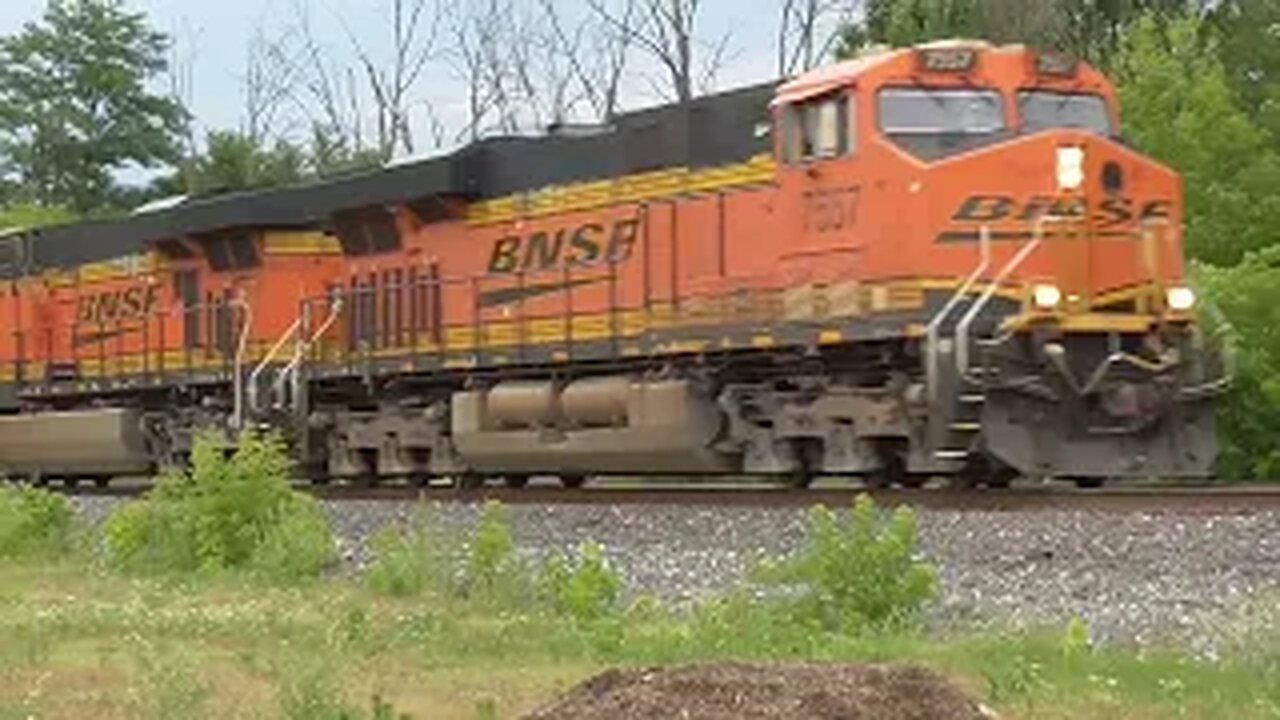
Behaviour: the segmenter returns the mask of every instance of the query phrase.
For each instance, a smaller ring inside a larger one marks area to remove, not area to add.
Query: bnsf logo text
[[[125,321],[142,319],[157,306],[159,286],[153,285],[146,285],[111,291],[81,297],[78,304],[77,315],[79,321],[86,324]]]
[[[1171,201],[1158,199],[1139,203],[1130,198],[1120,197],[1107,198],[1090,207],[1082,200],[1036,196],[1023,201],[1005,196],[973,195],[964,200],[953,216],[955,222],[995,222],[1005,220],[1030,222],[1047,215],[1083,218],[1088,214],[1095,223],[1104,228],[1153,219],[1169,218],[1172,207]]]
[[[527,236],[514,235],[501,238],[494,243],[488,268],[489,273],[507,273],[543,270],[608,262],[622,262],[630,257],[639,232],[639,221],[634,218],[615,221],[610,230],[600,223],[592,222],[573,228],[561,228],[552,232],[540,231]]]

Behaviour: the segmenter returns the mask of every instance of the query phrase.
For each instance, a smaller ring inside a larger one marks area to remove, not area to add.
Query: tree
[[[867,0],[864,6],[864,19],[862,23],[846,26],[836,53],[840,57],[853,57],[863,48],[876,45],[907,46],[934,39],[952,37],[977,37],[984,34],[973,26],[978,0]]]
[[[83,213],[98,211],[110,203],[114,171],[131,164],[155,168],[179,159],[180,136],[188,116],[175,100],[149,91],[146,82],[166,70],[167,37],[149,28],[142,14],[126,12],[121,0],[51,0],[41,21],[27,24],[19,34],[0,40],[0,152],[27,198],[47,206],[64,205]]]
[[[228,131],[214,131],[207,136],[205,153],[195,158],[189,171],[187,193],[195,195],[204,195],[285,186],[298,183],[307,177],[307,157],[304,150],[284,140],[278,140],[274,147],[268,148],[246,134]]]
[[[1276,330],[1280,325],[1280,245],[1274,245],[1260,251],[1248,253],[1240,264],[1226,268],[1200,266],[1196,275],[1201,291],[1231,323],[1230,329],[1236,358],[1233,385],[1229,394],[1219,407],[1218,419],[1221,451],[1218,461],[1218,475],[1231,479],[1275,479],[1280,469],[1280,406],[1280,334]]]
[[[877,44],[902,46],[945,37],[969,37],[1003,43],[1022,43],[1061,50],[1105,66],[1118,47],[1127,26],[1137,18],[1147,14],[1175,17],[1202,11],[1212,3],[1205,0],[866,0],[863,24],[847,26],[838,53],[845,58],[856,54],[860,48]]]
[[[1221,57],[1233,90],[1255,123],[1269,131],[1273,141],[1280,143],[1280,3],[1275,0],[1223,0],[1210,15],[1210,21],[1215,29]]]
[[[0,234],[8,230],[57,225],[73,222],[77,219],[75,215],[64,208],[24,204],[7,207],[0,207]]]
[[[1259,249],[1280,241],[1280,197],[1274,190],[1280,186],[1280,161],[1266,133],[1253,125],[1245,112],[1236,102],[1214,44],[1203,40],[1202,21],[1192,16],[1163,23],[1149,14],[1134,24],[1127,33],[1114,62],[1113,77],[1118,85],[1127,136],[1145,153],[1174,167],[1183,176],[1186,211],[1185,246],[1189,255],[1221,266],[1238,262],[1247,251]]]
[[[327,178],[376,169],[383,165],[382,154],[378,148],[369,148],[353,147],[348,138],[328,133],[323,126],[317,125],[313,129],[310,141],[308,163],[311,174],[320,178]]]

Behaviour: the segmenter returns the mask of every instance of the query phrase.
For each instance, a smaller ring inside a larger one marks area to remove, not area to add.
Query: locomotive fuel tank
[[[0,417],[0,472],[14,474],[77,475],[123,475],[149,472],[152,468],[139,410],[114,408],[8,416]]]
[[[727,458],[711,448],[722,428],[723,419],[713,400],[698,392],[691,383],[681,380],[642,382],[620,377],[584,379],[557,390],[552,383],[502,383],[491,389],[459,392],[452,395],[452,441],[465,464],[478,472],[600,472],[651,473],[703,471],[720,473],[729,469]]]

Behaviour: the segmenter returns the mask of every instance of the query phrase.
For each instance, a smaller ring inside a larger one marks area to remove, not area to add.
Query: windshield
[[[934,159],[970,150],[999,140],[1007,135],[1003,100],[999,93],[991,90],[961,89],[886,88],[879,93],[879,128],[899,146],[917,156],[926,159]]]
[[[1114,133],[1104,100],[1099,96],[1088,94],[1073,94],[1042,91],[1023,91],[1018,94],[1019,105],[1024,131],[1029,133],[1054,128],[1069,128],[1086,130],[1101,135],[1108,136]]]

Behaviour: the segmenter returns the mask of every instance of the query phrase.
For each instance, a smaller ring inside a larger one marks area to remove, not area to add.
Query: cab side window
[[[785,107],[781,115],[784,162],[793,164],[850,155],[856,147],[854,97],[841,92],[814,97]]]

